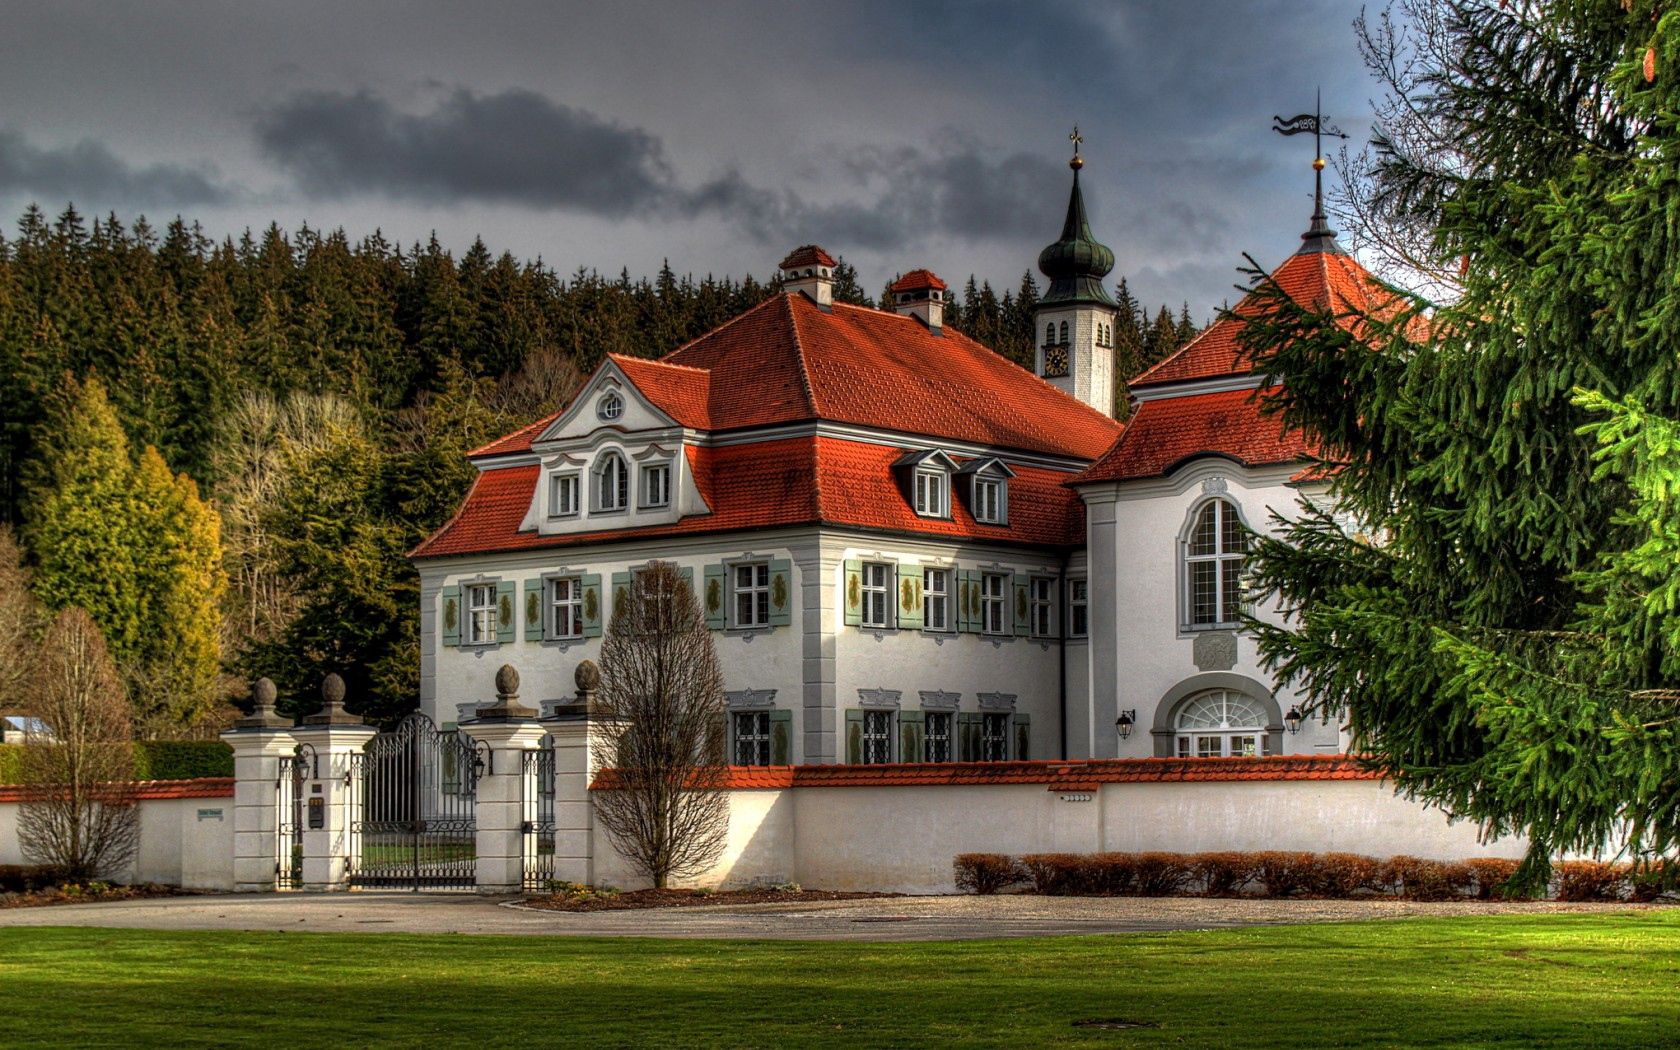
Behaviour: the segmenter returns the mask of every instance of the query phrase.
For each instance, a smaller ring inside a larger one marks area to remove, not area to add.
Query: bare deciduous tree
[[[596,764],[606,772],[609,789],[593,793],[598,819],[616,848],[660,889],[672,879],[706,871],[724,849],[728,827],[728,798],[723,789],[724,757],[722,678],[712,640],[691,587],[672,564],[658,562],[636,573],[623,594],[617,594],[600,658],[601,683],[594,748]]]
[[[42,619],[40,607],[31,593],[29,572],[22,562],[22,555],[9,526],[0,525],[0,714],[9,711],[23,703],[22,689],[33,660]]]
[[[59,613],[46,632],[37,651],[27,711],[40,721],[29,731],[21,758],[22,781],[28,792],[19,816],[19,836],[24,854],[32,860],[58,869],[68,878],[84,878],[119,873],[133,857],[139,842],[138,808],[133,791],[132,717],[126,695],[98,627],[84,610],[71,607]]]

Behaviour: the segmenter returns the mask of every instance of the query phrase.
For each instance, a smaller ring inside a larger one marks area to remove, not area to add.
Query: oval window
[[[622,416],[624,409],[624,403],[621,397],[615,393],[607,393],[598,404],[598,417],[604,421],[613,421],[618,419]]]

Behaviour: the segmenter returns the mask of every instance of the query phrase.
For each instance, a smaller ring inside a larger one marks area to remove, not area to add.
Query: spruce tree
[[[1374,316],[1332,316],[1261,281],[1265,309],[1242,332],[1259,365],[1286,384],[1270,406],[1322,447],[1333,475],[1330,509],[1312,509],[1255,548],[1257,590],[1291,616],[1288,626],[1255,621],[1264,661],[1319,708],[1345,719],[1354,746],[1404,790],[1498,834],[1525,833],[1532,847],[1520,881],[1536,884],[1556,851],[1593,849],[1628,836],[1636,854],[1674,853],[1680,834],[1680,640],[1676,634],[1673,428],[1662,421],[1680,417],[1680,231],[1672,222],[1680,130],[1668,116],[1680,107],[1680,25],[1650,1],[1499,6],[1456,0],[1440,5],[1444,46],[1418,57],[1452,56],[1427,70],[1426,91],[1405,100],[1462,151],[1450,164],[1389,149],[1375,183],[1433,229],[1437,262],[1458,262],[1463,298],[1439,307],[1398,296]]]

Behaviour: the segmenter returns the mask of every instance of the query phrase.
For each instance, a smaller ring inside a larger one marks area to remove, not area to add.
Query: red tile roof
[[[1382,775],[1348,755],[1296,755],[1259,758],[1224,758],[1190,759],[1165,758],[1056,761],[747,767],[729,766],[723,787],[734,790],[837,787],[1004,785],[1043,785],[1052,791],[1089,791],[1108,783],[1207,782],[1327,780],[1378,780]],[[615,782],[613,769],[599,771],[591,789],[610,790]]]
[[[1263,415],[1261,402],[1267,395],[1267,388],[1197,394],[1140,401],[1115,446],[1093,465],[1068,483],[1076,485],[1088,482],[1133,480],[1165,475],[1185,461],[1203,455],[1221,455],[1247,466],[1295,462],[1313,454],[1314,450],[1301,433],[1285,429],[1278,417]]]
[[[1117,423],[969,338],[949,329],[936,334],[914,318],[840,303],[825,312],[800,293],[776,296],[656,362],[613,355],[612,360],[653,404],[683,423],[716,432],[821,420],[981,445],[1093,460],[1111,445],[1121,429]],[[474,456],[525,452],[553,416],[481,447]]]
[[[1270,275],[1280,288],[1297,302],[1340,314],[1354,311],[1379,315],[1393,311],[1397,301],[1351,256],[1334,252],[1295,253]],[[1261,305],[1252,294],[1239,303],[1231,316],[1221,317],[1180,350],[1129,381],[1130,388],[1250,373],[1254,366],[1237,338],[1243,326],[1242,316],[1253,314]],[[1350,325],[1356,322],[1350,317],[1345,323]]]
[[[235,779],[230,777],[216,777],[185,780],[140,781],[132,785],[133,797],[142,800],[195,799],[202,798],[231,798],[234,794]],[[45,789],[14,785],[0,785],[0,803],[20,802],[47,797],[44,793]]]
[[[923,269],[916,269],[907,273],[892,284],[889,290],[894,293],[915,291],[927,289],[946,290],[949,286],[929,270]]]
[[[780,264],[779,268],[784,270],[807,266],[824,266],[832,268],[836,266],[836,260],[819,246],[812,244],[794,249]]]
[[[695,481],[712,514],[690,516],[670,524],[559,535],[518,530],[535,494],[540,467],[533,463],[482,471],[455,516],[410,553],[418,558],[568,546],[614,540],[780,527],[803,524],[824,524],[952,538],[985,539],[1041,546],[1075,546],[1084,541],[1083,507],[1077,496],[1063,485],[1069,473],[1021,465],[1009,485],[1009,526],[977,524],[957,499],[950,521],[918,517],[899,490],[891,465],[903,449],[831,438],[805,437],[719,447],[692,447],[686,450]]]

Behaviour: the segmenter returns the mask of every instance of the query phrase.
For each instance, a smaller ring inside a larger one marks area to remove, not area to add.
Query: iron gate
[[[348,856],[350,885],[360,888],[435,889],[473,888],[476,879],[476,786],[489,756],[486,747],[455,730],[441,730],[422,712],[408,715],[394,730],[377,735],[361,753],[351,756],[348,778],[349,829]]]
[[[555,826],[555,755],[552,738],[545,738],[541,748],[523,752],[522,800],[524,813],[522,826],[523,888],[528,891],[544,891],[554,878]]]
[[[293,753],[279,758],[276,785],[275,887],[279,890],[299,889],[302,884],[304,786],[316,773],[315,749],[306,744],[298,744]]]

